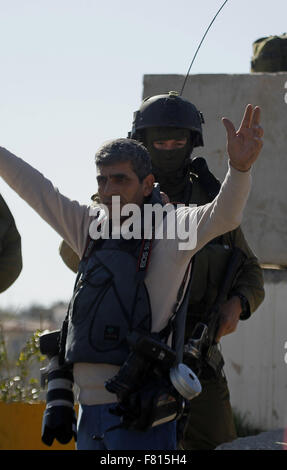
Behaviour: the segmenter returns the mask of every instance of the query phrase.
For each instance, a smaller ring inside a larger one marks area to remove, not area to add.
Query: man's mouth
[[[120,211],[122,207],[122,204],[118,201],[113,201],[107,200],[109,201],[105,201],[101,203],[105,206],[106,206],[109,211],[109,212],[114,211]]]

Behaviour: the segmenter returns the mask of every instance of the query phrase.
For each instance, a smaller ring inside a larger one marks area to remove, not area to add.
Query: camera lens
[[[50,361],[48,368],[48,389],[46,399],[47,403],[43,418],[42,429],[42,441],[49,446],[52,445],[54,439],[57,439],[60,443],[65,444],[69,442],[73,436],[76,438],[76,416],[74,410],[73,377],[71,368],[59,366],[58,356],[54,356]]]

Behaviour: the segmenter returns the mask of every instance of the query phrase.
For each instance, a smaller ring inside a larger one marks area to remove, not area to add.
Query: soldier
[[[193,104],[182,98],[175,91],[165,94],[153,96],[144,100],[139,110],[135,113],[132,131],[128,136],[143,142],[151,156],[154,176],[162,191],[169,196],[170,201],[179,203],[203,205],[211,201],[220,190],[220,183],[209,171],[204,158],[190,158],[194,148],[203,145],[202,129],[203,117]],[[221,319],[216,340],[227,334],[234,332],[239,320],[246,320],[258,307],[264,299],[263,274],[257,259],[249,247],[239,226],[237,229],[227,233],[212,241],[195,256],[193,262],[193,274],[186,325],[186,340],[190,338],[195,325],[214,302],[233,247],[239,247],[246,255],[244,266],[238,276],[229,297],[221,308]],[[189,415],[180,444],[182,449],[214,449],[217,445],[235,439],[236,435],[226,378],[222,372],[219,377],[207,366],[201,374],[202,393],[191,401]],[[79,261],[66,244],[63,243],[60,250],[61,256],[69,267],[76,271]]]
[[[18,277],[22,269],[22,262],[21,239],[20,235],[16,227],[14,219],[9,209],[2,196],[0,194],[0,291],[1,293],[8,289],[15,281]]]

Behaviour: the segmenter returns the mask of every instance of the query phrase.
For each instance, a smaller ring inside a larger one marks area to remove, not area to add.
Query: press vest
[[[142,245],[142,240],[116,240],[110,239],[104,241],[100,249],[97,249],[96,242],[92,253],[87,260],[83,259],[79,270],[80,274],[69,309],[69,315],[68,332],[66,346],[66,361],[73,363],[78,362],[105,363],[121,365],[127,357],[129,350],[126,340],[127,334],[134,329],[140,329],[144,332],[150,332],[151,326],[151,310],[149,296],[143,279],[138,270],[138,262]]]

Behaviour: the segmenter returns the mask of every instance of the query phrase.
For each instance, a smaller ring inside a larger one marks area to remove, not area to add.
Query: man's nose
[[[114,195],[117,195],[116,189],[115,185],[112,180],[107,179],[107,180],[103,188],[103,195],[107,197],[110,197]]]
[[[176,147],[176,141],[174,140],[169,140],[165,141],[163,146],[163,150],[174,150]]]

